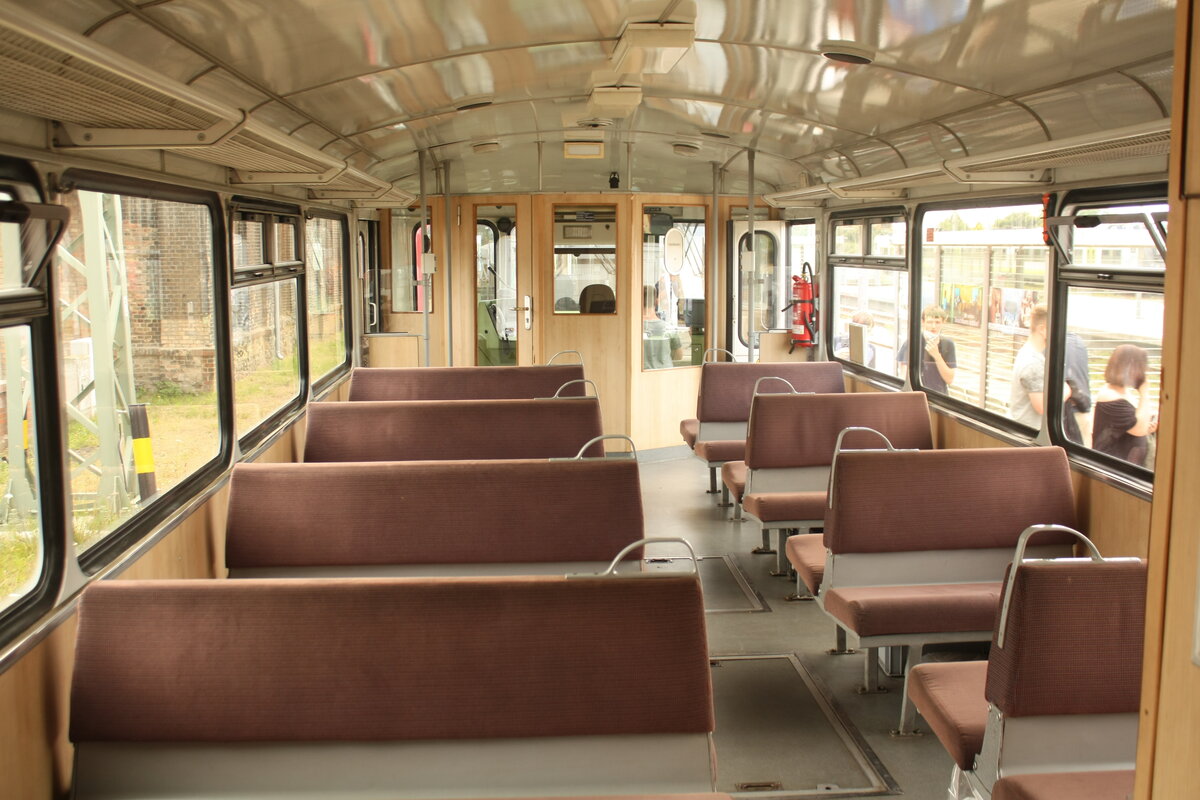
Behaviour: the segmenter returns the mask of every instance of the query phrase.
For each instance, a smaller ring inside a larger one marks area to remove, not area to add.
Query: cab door
[[[465,198],[460,203],[460,218],[465,229],[462,241],[467,243],[467,253],[473,265],[470,323],[463,328],[473,334],[470,363],[480,366],[533,365],[537,323],[530,258],[532,244],[529,197],[499,195]]]

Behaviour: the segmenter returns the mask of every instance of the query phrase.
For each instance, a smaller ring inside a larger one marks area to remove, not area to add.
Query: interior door
[[[363,330],[367,333],[379,333],[382,329],[382,319],[380,293],[380,257],[379,224],[378,220],[359,220],[356,236],[356,245],[360,275],[363,281],[364,301],[363,311],[364,315]]]
[[[757,345],[757,337],[766,331],[787,329],[789,319],[783,309],[790,301],[790,272],[786,266],[784,221],[759,220],[755,222],[755,265],[752,273],[747,221],[729,222],[731,234],[727,240],[734,245],[731,253],[727,253],[729,295],[727,329],[728,349],[740,360],[746,360],[752,340]]]
[[[530,253],[532,243],[528,197],[491,196],[466,200],[463,219],[470,221],[474,263],[474,289],[471,313],[475,335],[473,363],[480,366],[532,365],[537,321],[535,316]]]

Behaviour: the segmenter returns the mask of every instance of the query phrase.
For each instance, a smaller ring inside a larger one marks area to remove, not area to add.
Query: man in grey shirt
[[[1009,408],[1009,414],[1016,422],[1040,430],[1045,407],[1045,352],[1047,340],[1048,314],[1046,307],[1039,305],[1032,310],[1030,321],[1030,332],[1026,342],[1018,352],[1014,362]]]

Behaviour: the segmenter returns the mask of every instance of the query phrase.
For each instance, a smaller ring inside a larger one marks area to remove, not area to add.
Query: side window
[[[232,224],[235,239],[233,271],[234,281],[231,299],[235,423],[239,435],[243,440],[266,420],[299,400],[302,383],[300,361],[300,279],[305,277],[304,263],[299,260],[300,246],[299,239],[300,223],[298,215],[260,212],[235,209]],[[239,245],[239,231],[244,244]]]
[[[347,264],[345,259],[347,232],[345,218],[318,216],[306,221],[305,263],[307,319],[310,376],[314,384],[349,363],[349,353],[346,322],[347,316],[346,287]]]
[[[1009,419],[1033,431],[1040,429],[1045,393],[1044,388],[1049,250],[1043,241],[1041,204],[1012,203],[983,206],[921,209],[917,222],[922,242],[920,264],[920,347],[912,347],[914,360],[919,356],[918,385]],[[902,346],[901,361],[909,362],[909,348]]]
[[[1061,382],[1063,403],[1053,435],[1075,452],[1117,471],[1150,480],[1154,466],[1161,376],[1165,239],[1160,223],[1167,210],[1166,203],[1067,206],[1067,212],[1051,226],[1061,263],[1057,273],[1064,324],[1056,328],[1061,338],[1055,342],[1063,356],[1055,364],[1056,387]]]
[[[659,369],[700,364],[703,355],[705,338],[706,235],[704,206],[645,208],[642,217],[642,280],[643,369]]]
[[[556,206],[553,211],[554,233],[554,314],[616,314],[617,308],[616,206],[608,205],[593,206]]]
[[[786,303],[785,296],[790,297],[790,280],[788,288],[783,285],[787,273],[781,262],[780,244],[774,233],[756,229],[754,233],[755,262],[759,275],[759,282],[752,293],[750,284],[751,275],[741,255],[750,251],[750,238],[748,233],[743,233],[739,240],[737,251],[738,299],[739,303],[738,326],[738,336],[741,344],[748,347],[750,343],[751,327],[751,296],[754,301],[753,330],[756,334],[785,327],[782,308]]]
[[[213,209],[211,205],[81,188],[64,196],[72,219],[57,250],[54,270],[59,308],[59,344],[68,424],[65,446],[70,471],[69,492],[76,552],[83,553],[105,541],[120,526],[216,461],[222,449],[217,378]]]
[[[831,223],[827,261],[830,269],[829,337],[830,351],[834,359],[859,366],[888,377],[904,377],[909,319],[909,274],[906,259],[907,222],[899,214],[888,214],[835,219]]]
[[[44,384],[54,381],[51,375],[34,379],[35,341],[43,348],[50,348],[46,272],[43,268],[48,251],[62,231],[67,217],[65,209],[25,201],[39,198],[32,186],[0,183],[0,283],[0,479],[3,483],[3,494],[0,498],[0,621],[18,623],[20,615],[27,618],[54,598],[52,581],[59,543],[46,537],[57,533],[56,513],[48,521],[48,509],[43,508],[43,472],[56,461],[39,457],[37,410],[40,402],[54,404],[54,399],[43,396]]]

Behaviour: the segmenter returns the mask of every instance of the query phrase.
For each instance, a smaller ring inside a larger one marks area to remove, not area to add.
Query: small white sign
[[[681,230],[673,227],[665,233],[663,245],[664,251],[664,267],[667,273],[677,276],[681,271],[684,263],[685,251],[685,240]]]

